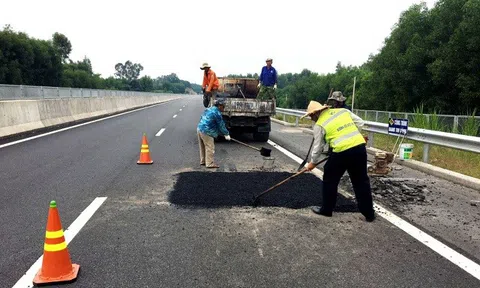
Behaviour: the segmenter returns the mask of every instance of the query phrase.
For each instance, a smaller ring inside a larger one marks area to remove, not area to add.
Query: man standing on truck
[[[323,202],[321,207],[315,205],[312,209],[313,212],[327,217],[331,217],[336,204],[338,186],[341,178],[346,171],[348,171],[353,187],[359,209],[368,222],[372,222],[375,218],[370,182],[367,172],[367,155],[365,141],[359,130],[364,124],[363,120],[348,110],[343,108],[332,108],[315,101],[311,101],[307,108],[307,112],[302,118],[309,116],[315,123],[313,132],[314,134],[314,140],[311,158],[311,162],[307,164],[306,168],[310,171],[314,169],[321,158],[324,146],[328,144],[330,148],[329,158],[324,166],[324,170],[322,196]]]
[[[260,74],[259,81],[257,88],[261,88],[260,89],[257,99],[262,100],[271,99],[275,99],[276,95],[275,91],[277,87],[277,83],[278,77],[276,69],[272,65],[274,59],[268,58],[266,61],[266,66],[263,67]]]
[[[216,74],[212,69],[211,71],[211,66],[207,63],[203,63],[199,69],[204,70],[204,74],[202,87],[204,95],[203,96],[203,101],[204,107],[209,107],[211,102],[210,101],[211,97],[213,99],[212,103],[214,102],[216,97],[219,86],[218,78],[217,78]]]
[[[224,135],[226,140],[230,141],[231,140],[228,129],[227,130],[221,114],[224,110],[224,99],[216,99],[214,102],[214,106],[207,108],[202,115],[199,123],[197,127],[197,134],[199,143],[200,155],[200,164],[204,165],[208,168],[219,168],[219,166],[214,163],[214,154],[215,150],[214,143],[214,139],[220,134]]]

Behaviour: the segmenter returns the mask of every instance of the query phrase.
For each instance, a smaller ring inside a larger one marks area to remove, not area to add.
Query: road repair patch
[[[287,178],[293,174],[282,172],[245,172],[241,173],[213,172],[186,172],[178,174],[178,178],[173,190],[169,194],[169,201],[173,204],[181,206],[194,206],[205,208],[222,207],[245,206],[253,206],[254,197],[258,195],[270,187]],[[259,198],[257,206],[270,207],[282,207],[294,209],[304,208],[317,205],[322,205],[322,182],[313,174],[305,173],[287,182]],[[356,203],[338,194],[336,212],[358,212]]]

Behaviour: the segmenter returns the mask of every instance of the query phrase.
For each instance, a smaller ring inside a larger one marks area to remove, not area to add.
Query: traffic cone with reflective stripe
[[[150,156],[149,148],[147,138],[145,132],[143,135],[141,149],[140,154],[140,158],[137,162],[137,164],[152,164],[153,162]]]
[[[72,264],[63,231],[59,215],[55,201],[51,201],[48,215],[45,240],[42,266],[36,275],[33,281],[33,284],[38,286],[52,283],[69,282],[75,281],[79,272],[80,266],[76,264]]]

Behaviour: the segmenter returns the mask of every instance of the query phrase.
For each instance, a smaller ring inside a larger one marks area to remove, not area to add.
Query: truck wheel
[[[254,140],[258,142],[267,142],[269,138],[269,132],[254,132],[253,135]]]

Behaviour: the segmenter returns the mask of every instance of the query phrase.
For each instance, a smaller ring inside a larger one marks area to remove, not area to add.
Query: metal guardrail
[[[113,97],[136,96],[157,96],[166,95],[169,93],[155,93],[149,92],[129,91],[115,90],[93,89],[74,88],[64,87],[29,86],[25,85],[12,85],[0,84],[0,100],[48,99],[71,98],[80,98],[103,97]]]
[[[423,148],[423,162],[428,163],[429,161],[429,156],[430,144],[460,150],[472,152],[476,153],[480,153],[480,137],[468,136],[459,134],[409,127],[405,138],[408,139],[424,143]],[[388,130],[388,124],[370,121],[365,121],[365,124],[361,131],[369,131],[369,138],[368,145],[369,147],[373,146],[374,137],[374,133],[389,135]],[[296,117],[296,126],[298,126],[298,119],[306,113],[302,110],[298,110],[279,108],[275,108],[278,114],[288,115]],[[397,136],[390,135],[393,137],[399,137]]]
[[[357,115],[363,119],[367,121],[381,122],[387,122],[389,118],[402,118],[407,119],[411,122],[420,117],[425,117],[424,119],[428,122],[435,118],[439,125],[443,127],[444,131],[453,132],[463,132],[464,126],[468,119],[473,116],[463,115],[427,114],[418,115],[417,113],[403,112],[382,111],[374,110],[368,110],[354,109],[353,112]],[[475,119],[480,122],[480,116],[474,116],[474,120]],[[480,131],[478,131],[478,136],[480,136]]]

